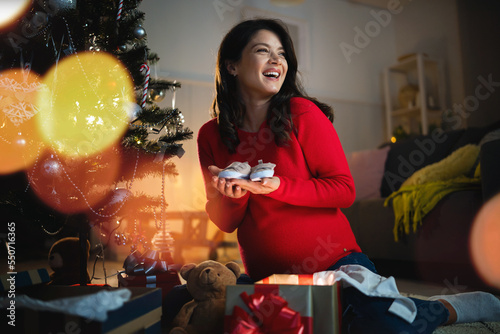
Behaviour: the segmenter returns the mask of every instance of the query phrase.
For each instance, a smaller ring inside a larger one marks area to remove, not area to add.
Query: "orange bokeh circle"
[[[36,120],[38,109],[35,104],[36,99],[40,86],[39,78],[34,72],[30,72],[20,69],[10,69],[0,73],[0,157],[1,161],[0,168],[0,174],[7,174],[28,168],[32,165],[38,156],[43,150],[44,145],[37,129]]]
[[[87,157],[66,157],[51,150],[46,152],[31,169],[27,170],[27,177],[34,191],[43,202],[57,211],[68,214],[96,210],[99,202],[108,196],[112,190],[119,177],[121,161],[121,148],[117,145],[97,154]]]
[[[483,206],[475,219],[471,230],[470,241],[470,249],[473,262],[479,274],[486,283],[496,288],[500,289],[500,194],[487,201]]]

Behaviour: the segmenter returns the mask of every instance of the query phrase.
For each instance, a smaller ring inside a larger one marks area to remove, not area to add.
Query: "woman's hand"
[[[280,185],[280,179],[277,177],[271,177],[269,178],[264,178],[260,181],[255,181],[240,179],[234,179],[230,180],[231,184],[235,185],[246,191],[249,191],[254,194],[268,194],[278,189]]]
[[[240,198],[244,196],[248,191],[243,189],[238,185],[232,183],[233,179],[218,178],[218,175],[221,170],[223,170],[214,165],[207,167],[212,174],[212,186],[218,190],[221,194],[231,198]]]
[[[223,195],[233,198],[239,198],[245,195],[249,191],[254,194],[268,194],[278,189],[280,185],[280,180],[278,177],[264,178],[260,181],[255,181],[240,179],[231,179],[219,178],[217,176],[222,169],[215,166],[209,166],[208,168],[212,175],[212,186],[218,190]]]

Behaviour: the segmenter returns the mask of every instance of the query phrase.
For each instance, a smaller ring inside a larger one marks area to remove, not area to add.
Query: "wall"
[[[461,22],[460,35],[462,42],[462,51],[464,62],[464,73],[465,95],[469,97],[468,109],[466,113],[466,121],[469,126],[483,126],[500,120],[500,114],[499,110],[500,100],[499,84],[500,80],[500,47],[498,40],[500,33],[500,2],[493,0],[478,0],[474,1],[464,0],[457,0],[459,17]],[[489,83],[487,90],[477,90],[477,85],[483,85],[480,78]],[[478,103],[474,103],[474,98],[477,98]]]
[[[224,34],[241,19],[241,12],[246,6],[305,21],[308,25],[310,66],[301,69],[305,87],[309,94],[331,104],[336,112],[335,126],[346,152],[357,150],[373,148],[382,143],[384,134],[383,109],[381,104],[380,75],[382,66],[395,61],[394,33],[392,22],[371,38],[347,59],[339,45],[343,42],[355,46],[356,28],[364,29],[366,24],[374,20],[369,7],[338,0],[306,0],[305,4],[293,7],[275,7],[266,0],[255,1],[244,0],[151,0],[142,2],[140,9],[146,13],[145,29],[148,35],[148,46],[162,58],[156,66],[152,68],[152,73],[171,80],[176,79],[182,83],[182,87],[176,94],[176,104],[185,116],[185,124],[195,132],[209,119],[209,110],[213,97],[213,77],[217,49]],[[183,143],[186,152],[182,159],[174,158],[180,174],[166,181],[168,210],[203,210],[205,202],[204,191],[197,156],[196,139]],[[145,191],[157,195],[161,188],[161,181],[152,179],[142,182]],[[171,103],[168,98],[161,104],[166,105]]]
[[[384,141],[385,127],[384,109],[382,103],[381,74],[384,67],[395,63],[399,55],[412,52],[425,52],[432,56],[445,60],[449,102],[462,101],[464,96],[462,66],[456,4],[454,0],[433,1],[429,0],[388,0],[388,3],[399,3],[397,10],[390,12],[387,8],[371,7],[344,0],[306,0],[304,4],[292,7],[275,7],[267,0],[151,0],[142,2],[140,9],[146,12],[145,28],[148,34],[148,44],[152,50],[158,53],[161,59],[151,72],[168,79],[176,79],[182,82],[182,87],[177,94],[177,105],[183,112],[187,124],[195,133],[195,139],[200,126],[209,119],[209,110],[213,97],[213,76],[218,45],[226,32],[242,18],[241,12],[246,6],[307,22],[309,62],[307,66],[300,68],[306,89],[310,94],[332,105],[336,112],[335,126],[346,152],[375,148]],[[170,210],[203,210],[205,202],[197,156],[196,140],[192,140],[184,143],[186,154],[182,159],[173,158],[181,175],[168,181],[166,194]],[[150,180],[145,187],[155,194],[161,189],[161,182]]]
[[[372,8],[344,1],[318,0],[308,0],[302,5],[291,7],[275,7],[266,0],[192,0],[188,1],[170,0],[168,1],[149,1],[141,3],[141,9],[146,12],[145,27],[148,33],[149,46],[161,56],[157,72],[166,77],[179,79],[184,82],[189,79],[195,83],[212,83],[217,48],[224,34],[241,19],[241,10],[247,6],[306,21],[309,25],[310,69],[301,69],[307,91],[312,95],[325,98],[358,104],[370,105],[374,112],[381,113],[380,68],[395,60],[394,32],[391,24],[381,29],[359,52],[350,56],[349,63],[339,46],[343,42],[353,45],[356,34],[355,28],[363,29],[368,22],[375,21],[370,12]],[[372,147],[374,142],[379,143],[383,139],[376,130],[372,137],[364,134],[365,142],[360,146],[345,142],[346,149],[351,150]],[[373,125],[383,126],[383,123]]]
[[[404,9],[394,20],[396,53],[398,56],[410,53],[421,52],[428,54],[432,58],[437,59],[442,61],[445,73],[446,95],[446,104],[449,108],[453,104],[464,100],[464,94],[462,60],[457,7],[455,0],[415,0],[407,2]]]
[[[455,127],[465,127],[484,126],[500,120],[498,109],[500,102],[500,94],[495,87],[488,87],[494,91],[479,91],[487,97],[483,98],[477,95],[476,88],[482,84],[481,77],[488,82],[489,75],[495,86],[500,80],[500,48],[497,42],[500,31],[500,3],[495,0],[442,0],[438,1],[428,0],[412,0],[407,6],[408,10],[401,13],[395,20],[395,37],[396,51],[398,55],[418,51],[427,53],[432,57],[442,59],[444,63],[446,85],[448,89],[447,104],[448,110],[456,113],[456,107],[462,105],[462,121],[452,122]]]

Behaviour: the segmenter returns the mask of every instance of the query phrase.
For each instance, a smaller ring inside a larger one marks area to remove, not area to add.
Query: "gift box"
[[[317,276],[313,275],[295,275],[275,274],[255,283],[255,291],[261,291],[265,285],[273,290],[273,287],[279,287],[278,291],[274,290],[287,301],[292,293],[299,290],[299,286],[309,286],[312,303],[311,312],[312,325],[309,333],[315,333],[319,334],[328,333],[336,334],[340,333],[342,320],[341,289],[341,285],[334,281],[334,277],[333,272],[329,272],[328,275]],[[228,287],[228,293],[237,294],[233,287]],[[226,316],[231,315],[231,311],[226,303]],[[307,327],[304,333],[307,333]]]
[[[255,283],[257,285],[303,285],[310,285],[312,294],[313,326],[314,332],[320,334],[325,333],[340,334],[342,316],[341,295],[341,284],[334,281],[334,272],[329,272],[322,275],[275,274]]]
[[[259,333],[263,332],[270,333],[284,333],[291,334],[296,333],[313,334],[313,301],[312,286],[282,285],[235,285],[226,287],[225,325],[225,333],[230,334]]]
[[[60,333],[98,334],[103,333],[112,334],[133,333],[137,332],[151,334],[161,333],[162,302],[160,289],[132,287],[128,288],[131,292],[131,297],[119,308],[107,312],[107,318],[104,322],[75,315],[52,311],[41,311],[18,306],[15,310],[15,326],[9,329],[16,329],[18,333],[35,334]],[[25,294],[32,298],[44,301],[50,301],[65,298],[84,296],[106,290],[117,290],[117,288],[90,286],[50,286],[43,286],[31,287],[17,291],[17,295]]]
[[[125,260],[123,265],[126,274],[119,273],[118,276],[119,287],[138,287],[161,288],[162,298],[164,298],[173,287],[181,284],[178,272],[180,265],[176,265],[168,264],[166,260],[162,260],[158,251],[149,250],[143,254],[137,251],[132,252]]]
[[[119,274],[118,282],[120,287],[138,287],[157,288],[161,288],[162,298],[164,298],[169,291],[175,286],[181,284],[178,273],[175,271],[169,271],[165,272],[152,275],[132,275],[126,276]]]
[[[37,269],[19,272],[8,274],[0,275],[0,292],[5,292],[13,289],[10,287],[20,288],[33,285],[49,282],[50,277],[46,268],[40,268],[42,269]]]
[[[278,284],[301,285],[314,285],[314,276],[312,275],[300,274],[302,275],[296,274],[275,274],[254,283],[257,284]]]

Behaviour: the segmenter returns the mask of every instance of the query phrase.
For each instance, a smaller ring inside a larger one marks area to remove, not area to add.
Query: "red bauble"
[[[96,155],[83,158],[71,158],[58,155],[53,151],[49,151],[41,156],[37,164],[26,172],[34,191],[43,202],[60,212],[69,214],[94,210],[98,202],[109,195],[113,185],[119,176],[119,169],[121,158],[121,150],[116,147],[112,147]]]

